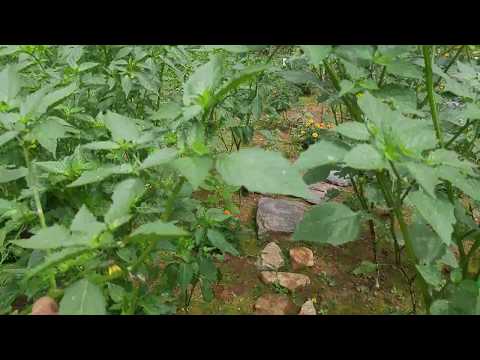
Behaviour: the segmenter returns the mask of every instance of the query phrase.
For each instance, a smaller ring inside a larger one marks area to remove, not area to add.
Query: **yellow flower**
[[[311,125],[315,122],[314,121],[313,119],[309,119],[308,121],[307,119],[307,125]]]
[[[318,122],[316,125],[315,123],[315,127],[319,129],[321,128],[321,126]]]
[[[313,138],[317,138],[318,137],[318,133],[314,132],[312,135]]]
[[[301,135],[305,135],[305,131],[303,129],[301,132]]]
[[[108,275],[111,276],[117,273],[122,271],[120,267],[118,265],[114,264],[115,265],[111,265],[108,269]]]

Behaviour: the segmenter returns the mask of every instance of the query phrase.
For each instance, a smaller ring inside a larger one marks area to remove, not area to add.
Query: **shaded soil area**
[[[256,205],[259,195],[251,194],[242,200],[241,217],[246,229],[240,237],[240,249],[242,253],[241,257],[225,256],[225,261],[217,263],[223,277],[214,288],[215,299],[208,304],[202,299],[200,291],[195,291],[189,311],[190,314],[254,314],[254,304],[259,297],[268,293],[287,293],[299,308],[307,299],[313,299],[319,314],[380,314],[407,313],[411,311],[410,292],[399,270],[394,267],[394,256],[388,244],[378,246],[378,261],[381,265],[377,279],[377,273],[356,276],[352,273],[364,259],[373,261],[372,243],[369,238],[368,231],[357,241],[338,247],[328,246],[318,246],[285,240],[278,242],[282,250],[285,260],[289,259],[289,249],[298,246],[308,246],[315,254],[315,263],[313,267],[296,271],[309,276],[312,284],[301,291],[290,293],[285,289],[263,284],[258,277],[260,273],[254,264],[267,241],[261,243],[257,238],[253,227]],[[292,271],[289,260],[281,271]]]

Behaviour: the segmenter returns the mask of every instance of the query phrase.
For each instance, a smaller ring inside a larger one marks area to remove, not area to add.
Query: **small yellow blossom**
[[[313,138],[317,138],[318,137],[318,133],[314,132],[312,135]]]
[[[316,125],[315,123],[315,127],[318,129],[322,128],[321,127],[321,124],[317,123]]]
[[[313,124],[314,122],[314,120],[313,119],[309,119],[308,121],[307,119],[307,125],[309,125],[309,126]]]
[[[301,135],[305,135],[305,131],[303,129],[301,132]]]
[[[115,265],[111,265],[108,269],[108,275],[111,276],[117,273],[122,271],[120,267],[118,265],[114,264]]]

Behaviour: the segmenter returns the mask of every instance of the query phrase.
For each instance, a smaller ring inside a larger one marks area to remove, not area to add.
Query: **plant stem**
[[[383,172],[377,172],[376,177],[383,194],[388,206],[392,209],[399,224],[403,237],[408,256],[412,260],[414,264],[419,263],[413,249],[412,240],[400,208],[398,207],[385,183],[384,178]],[[431,301],[431,298],[429,294],[427,285],[425,281],[418,272],[419,271],[415,268],[418,275],[419,283],[423,296],[426,308],[428,314]]]
[[[29,186],[32,190],[36,207],[37,212],[42,228],[46,228],[47,227],[43,210],[41,203],[39,194],[36,182],[36,178],[33,166],[30,159],[28,150],[26,146],[23,146],[24,156],[25,160],[28,170],[28,175],[27,177]]]
[[[168,221],[173,213],[174,205],[176,198],[182,187],[185,181],[185,180],[182,176],[178,181],[172,192],[172,193],[167,201],[167,202],[164,214],[163,213],[162,220],[164,221]]]
[[[430,105],[430,108],[437,139],[440,147],[444,147],[443,140],[443,136],[441,128],[439,123],[438,112],[434,96],[432,65],[431,48],[428,46],[422,46],[423,55],[425,64],[425,72],[427,92],[427,98]]]
[[[447,73],[450,68],[454,63],[458,57],[461,53],[465,46],[463,44],[457,51],[453,58],[452,58],[443,71],[446,73]],[[425,97],[423,101],[419,104],[418,108],[420,109],[425,105],[428,100],[428,96],[426,97]],[[435,88],[439,85],[442,80],[441,76],[436,82],[435,81],[434,88]]]
[[[31,162],[27,146],[23,145],[24,158],[27,166],[28,172],[27,180],[29,188],[31,188],[33,193],[36,209],[37,214],[42,228],[44,229],[48,227],[47,226],[43,210],[39,193],[36,180],[36,176],[34,171],[34,167]],[[50,284],[53,289],[57,289],[55,274],[52,274],[50,278]],[[52,252],[48,249],[47,252],[49,254]]]
[[[465,130],[469,127],[471,123],[470,120],[467,120],[466,124],[460,128],[458,132],[445,144],[445,148],[447,148],[461,135],[464,131]]]

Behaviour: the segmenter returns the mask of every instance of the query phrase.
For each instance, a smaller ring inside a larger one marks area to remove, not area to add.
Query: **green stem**
[[[465,46],[463,44],[458,50],[454,56],[447,65],[443,71],[446,73],[447,73],[450,68],[454,63],[458,57],[461,53]],[[420,104],[418,107],[419,109],[423,107],[426,103],[428,100],[428,96],[424,98],[424,99]],[[442,80],[441,76],[435,83],[434,86],[434,88],[438,87]]]
[[[430,108],[437,139],[440,147],[444,147],[442,130],[440,126],[437,107],[434,96],[433,80],[432,65],[431,48],[428,46],[422,46],[423,55],[425,64],[425,72],[427,92],[427,98],[430,105]]]
[[[34,171],[34,167],[31,162],[27,146],[23,145],[24,158],[27,166],[28,172],[27,181],[29,188],[31,188],[33,193],[36,210],[40,223],[42,228],[47,228],[45,217],[41,202],[36,180],[36,176]],[[50,275],[50,284],[53,289],[57,289],[55,274]],[[52,252],[48,249],[47,252],[49,254]]]
[[[383,84],[383,82],[385,78],[386,70],[386,66],[384,66],[382,70],[378,84],[379,89]]]
[[[384,176],[382,172],[378,172],[376,175],[379,185],[386,201],[388,206],[392,209],[399,224],[405,244],[406,251],[410,259],[416,264],[419,262],[414,252],[412,242],[408,228],[400,208],[396,204],[392,196],[385,183]],[[428,292],[428,288],[426,283],[421,275],[415,267],[415,270],[419,276],[417,276],[418,282],[422,291],[427,313],[429,312],[429,308],[431,303],[431,298]]]
[[[182,176],[178,181],[169,198],[166,205],[165,211],[162,217],[163,222],[164,221],[168,221],[170,218],[172,214],[174,209],[174,205],[176,198],[182,187],[185,181],[185,180]]]
[[[341,87],[340,86],[340,81],[337,74],[326,60],[324,60],[324,65],[327,72],[334,86],[337,91],[340,91]],[[355,119],[355,120],[359,122],[363,122],[361,115],[359,112],[352,103],[345,95],[342,99],[342,100],[347,107],[350,113]]]
[[[27,147],[23,145],[24,156],[25,160],[28,170],[28,174],[27,181],[29,186],[32,190],[36,207],[37,212],[42,228],[46,228],[47,227],[43,210],[41,203],[39,194],[36,182],[36,178],[33,166],[30,159]]]
[[[466,124],[460,128],[458,132],[445,144],[445,148],[448,148],[463,132],[469,127],[471,123],[470,120],[467,120]]]

